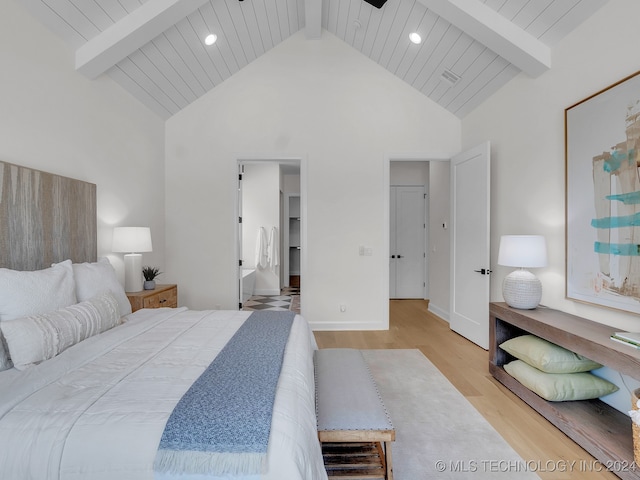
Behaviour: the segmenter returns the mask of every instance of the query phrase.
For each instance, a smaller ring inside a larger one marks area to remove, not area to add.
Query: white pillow
[[[0,372],[10,369],[14,366],[9,356],[9,352],[5,345],[5,339],[0,330]]]
[[[0,321],[9,320],[35,314],[50,312],[77,303],[74,278],[71,260],[66,260],[47,269],[35,271],[19,271],[0,268]]]
[[[119,305],[119,310],[121,317],[132,312],[131,305],[127,297],[123,287],[117,278],[115,270],[106,257],[100,257],[96,263],[85,263],[73,264],[73,271],[75,279],[77,301],[82,302],[94,297],[97,294],[107,289],[113,293]]]
[[[120,318],[118,302],[110,290],[106,290],[93,298],[50,313],[34,315],[8,321],[0,322],[0,328],[5,337],[14,366],[18,369],[22,370],[40,362],[54,357],[63,351],[85,339],[114,327],[119,324]]]
[[[71,261],[67,260],[46,269],[37,271],[17,271],[4,268],[0,268],[0,323],[25,316],[53,311],[76,303],[75,285]],[[5,347],[4,340],[0,333],[0,372],[12,367],[12,363],[8,352]]]

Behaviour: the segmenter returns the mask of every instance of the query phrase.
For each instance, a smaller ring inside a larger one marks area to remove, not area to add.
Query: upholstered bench
[[[319,440],[322,444],[325,464],[330,479],[339,477],[393,479],[391,451],[391,442],[395,440],[395,431],[383,402],[363,356],[359,350],[351,349],[322,349],[315,352],[316,409]]]

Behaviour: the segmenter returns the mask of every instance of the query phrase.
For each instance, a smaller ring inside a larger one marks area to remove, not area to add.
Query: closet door
[[[425,247],[426,243],[425,204],[425,186],[392,186],[390,193],[390,298],[402,299],[415,298],[425,298]]]

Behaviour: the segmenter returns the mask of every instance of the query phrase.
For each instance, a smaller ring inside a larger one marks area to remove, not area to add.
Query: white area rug
[[[524,461],[479,413],[420,351],[408,350],[362,350],[396,430],[396,439],[392,448],[394,480],[453,479],[535,479],[539,477],[534,473],[536,466]]]

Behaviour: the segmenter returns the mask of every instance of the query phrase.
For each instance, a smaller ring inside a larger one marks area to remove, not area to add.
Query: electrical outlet
[[[347,308],[345,304],[341,304],[339,308],[340,308],[340,312],[344,313],[344,311],[345,313]]]

